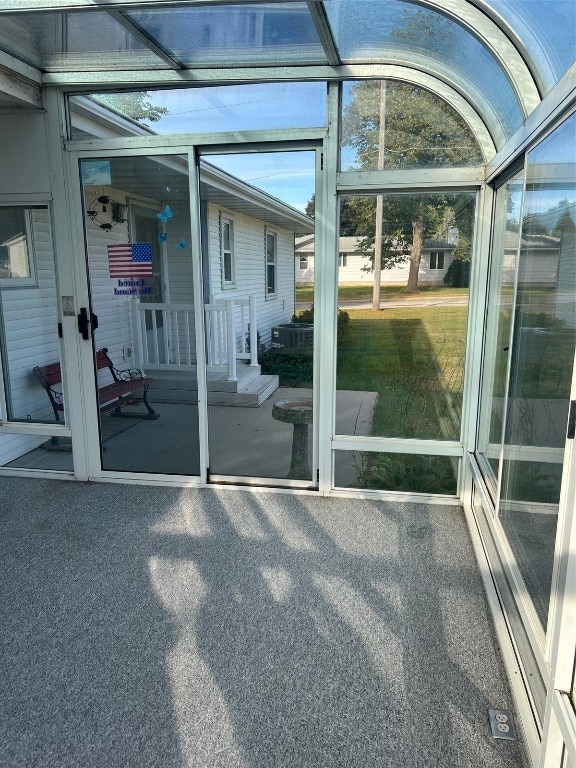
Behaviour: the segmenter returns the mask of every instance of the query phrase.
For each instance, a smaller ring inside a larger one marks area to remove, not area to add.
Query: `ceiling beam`
[[[109,10],[107,14],[116,20],[128,33],[139,40],[152,52],[166,63],[173,69],[184,69],[183,64],[169,54],[166,50],[153,40],[135,23],[119,11],[113,10]]]
[[[321,43],[325,52],[328,64],[332,66],[337,66],[341,64],[341,60],[339,54],[332,32],[325,9],[324,3],[319,0],[307,0],[307,6],[315,26]]]

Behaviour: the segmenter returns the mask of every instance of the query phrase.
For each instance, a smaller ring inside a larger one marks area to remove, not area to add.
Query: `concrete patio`
[[[493,740],[488,723],[488,708],[513,708],[475,559],[462,512],[457,506],[432,506],[210,489],[199,490],[37,480],[1,476],[0,585],[2,620],[0,639],[0,765],[6,768],[33,766],[56,768],[356,768],[521,768],[526,765],[521,741]]]

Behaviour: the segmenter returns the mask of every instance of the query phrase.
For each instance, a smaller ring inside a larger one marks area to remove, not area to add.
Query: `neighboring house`
[[[338,261],[338,278],[340,284],[373,283],[373,272],[365,270],[370,264],[369,258],[363,253],[359,251],[358,246],[362,238],[351,236],[340,237]],[[419,281],[420,285],[430,285],[441,284],[448,269],[453,260],[452,253],[456,243],[430,239],[426,239],[424,245],[420,266]],[[295,278],[297,284],[309,284],[314,282],[314,266],[315,252],[314,235],[296,238],[295,265]],[[389,269],[382,269],[381,283],[407,283],[409,269],[408,254],[406,254],[406,262]]]

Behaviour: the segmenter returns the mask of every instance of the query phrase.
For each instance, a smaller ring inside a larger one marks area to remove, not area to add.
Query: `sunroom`
[[[341,499],[383,501],[462,507],[479,565],[530,762],[541,768],[576,768],[576,455],[574,444],[576,413],[576,12],[570,0],[45,0],[0,1],[0,489],[7,476],[161,486],[224,489]]]

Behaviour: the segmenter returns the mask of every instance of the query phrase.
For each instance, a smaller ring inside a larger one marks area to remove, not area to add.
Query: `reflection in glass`
[[[3,15],[0,27],[0,47],[25,60],[32,65],[46,71],[72,71],[101,67],[117,70],[152,68],[167,68],[166,62],[154,54],[147,45],[104,10],[100,12],[16,14]]]
[[[492,257],[486,337],[486,346],[484,376],[484,394],[480,424],[481,452],[486,456],[488,464],[493,474],[492,481],[496,485],[502,436],[507,372],[510,347],[510,338],[514,299],[514,290],[520,238],[520,222],[524,172],[520,172],[498,189],[496,196],[495,223],[492,247]]]
[[[443,100],[426,89],[399,81],[371,81],[344,82],[342,97],[342,125],[341,170],[380,170],[479,165],[483,160],[481,150],[471,130],[457,112]]]
[[[424,195],[383,195],[380,203],[376,195],[342,197],[340,207],[340,252],[347,257],[340,260],[337,366],[337,389],[339,393],[350,392],[361,393],[364,414],[370,412],[363,434],[392,437],[459,440],[460,430],[470,265],[472,254],[475,197],[473,193],[460,193],[452,195],[428,193]],[[356,424],[340,423],[337,406],[336,426],[338,434],[355,435]],[[378,309],[373,308],[374,282],[379,293]],[[374,265],[379,260],[382,266],[380,280],[375,276]],[[443,269],[432,268],[439,263],[437,253],[443,254]]]
[[[94,350],[105,350],[114,370],[107,364],[97,368],[102,466],[106,470],[170,474],[198,475],[200,470],[192,255],[190,244],[190,213],[188,168],[186,159],[179,156],[133,156],[81,161],[87,256],[90,278],[92,312],[98,317],[98,326],[94,333]],[[117,401],[114,378],[136,384]],[[151,379],[145,397],[154,413],[150,414],[142,401],[144,390],[137,382],[140,377]]]
[[[334,486],[342,488],[358,488],[374,490],[454,495],[456,493],[459,459],[449,457],[358,451],[334,451]]]
[[[501,475],[500,518],[528,591],[542,624],[546,628],[566,428],[576,337],[576,186],[572,151],[576,117],[572,116],[528,155],[528,159],[510,373]]]

